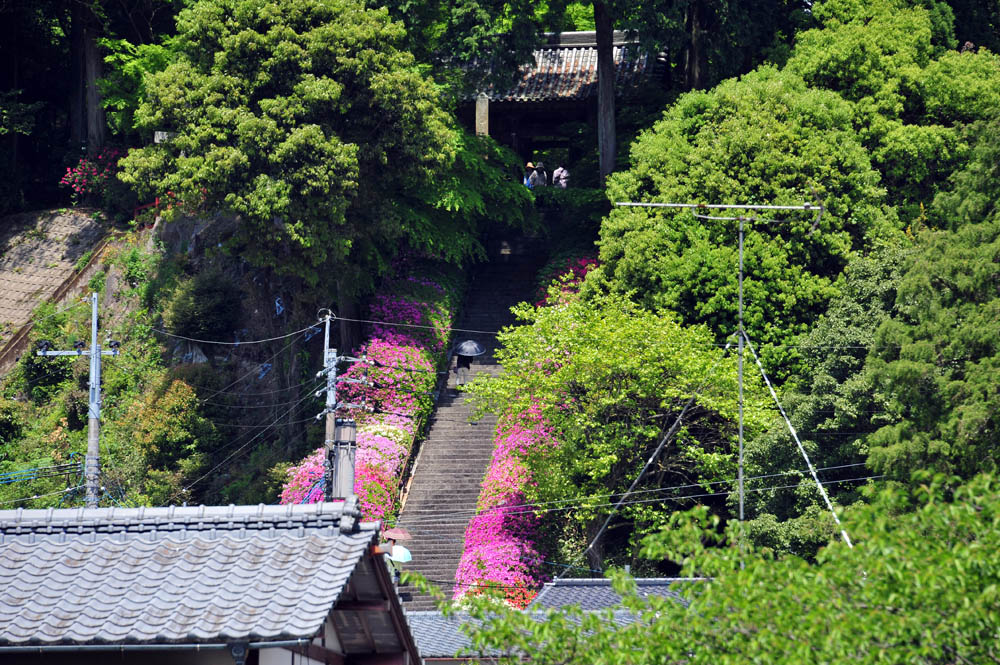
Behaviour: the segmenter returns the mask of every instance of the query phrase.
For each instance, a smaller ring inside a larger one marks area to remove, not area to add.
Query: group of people
[[[543,163],[534,164],[530,161],[526,163],[523,184],[530,189],[549,185],[548,176]],[[552,174],[552,178],[551,185],[560,188],[567,188],[569,181],[569,172],[561,163]]]

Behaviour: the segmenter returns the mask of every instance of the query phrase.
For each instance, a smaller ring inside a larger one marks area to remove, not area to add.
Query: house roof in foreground
[[[561,579],[545,584],[542,589],[529,605],[529,609],[539,609],[565,607],[571,605],[577,605],[586,610],[598,610],[620,605],[621,597],[612,587],[611,580],[604,578],[598,579]],[[680,593],[685,585],[698,581],[698,578],[635,578],[638,595],[643,598],[654,596],[674,599],[686,607],[689,603]]]
[[[320,503],[311,505],[19,510],[0,511],[0,647],[71,644],[196,644],[275,641],[313,637],[319,631],[378,532],[378,523],[358,523],[356,511],[343,510],[343,503]]]
[[[597,56],[596,33],[592,32],[551,33],[546,44],[534,51],[534,63],[522,67],[516,81],[511,88],[501,91],[491,89],[485,91],[491,102],[555,102],[584,100],[597,94]],[[662,65],[657,58],[640,51],[635,43],[627,41],[624,33],[615,31],[613,42],[613,59],[615,67],[615,88],[620,91],[636,87],[657,75],[662,69]]]
[[[513,655],[513,651],[502,651],[491,649],[480,652],[474,650],[470,639],[465,631],[465,626],[480,624],[479,620],[463,613],[446,616],[439,611],[407,612],[406,618],[422,659],[459,658],[464,656],[484,658],[496,658]],[[625,626],[633,623],[638,619],[637,615],[627,610],[613,610],[610,621],[618,626]],[[544,610],[528,611],[536,622],[545,622],[548,613]]]
[[[464,613],[456,613],[448,616],[436,611],[408,612],[406,616],[421,656],[425,659],[454,659],[472,653],[472,644],[463,627],[469,624],[475,624],[479,621]],[[537,621],[545,621],[549,610],[576,605],[586,612],[609,609],[620,604],[622,598],[611,588],[611,581],[607,579],[564,579],[547,584],[525,611]],[[656,596],[675,599],[684,608],[689,604],[678,592],[684,585],[699,581],[695,578],[639,578],[635,580],[640,597]],[[626,609],[614,609],[610,616],[610,621],[619,626],[631,625],[640,617]],[[491,650],[473,655],[485,658],[495,658],[511,654]]]

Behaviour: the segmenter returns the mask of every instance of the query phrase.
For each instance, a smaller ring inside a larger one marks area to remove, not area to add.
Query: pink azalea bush
[[[69,187],[71,191],[71,199],[75,205],[87,199],[103,199],[106,191],[116,181],[118,169],[118,161],[124,156],[124,152],[116,148],[106,147],[95,158],[85,157],[80,159],[76,166],[66,168],[66,172],[59,182],[60,186]]]
[[[372,325],[372,337],[406,346],[415,346],[427,349],[434,353],[444,352],[448,341],[452,317],[455,307],[444,286],[429,279],[416,277],[408,277],[388,285],[386,292],[376,295],[370,307],[371,319],[379,322]],[[402,326],[393,324],[407,324]]]
[[[535,542],[538,520],[530,505],[526,504],[524,489],[533,481],[524,460],[531,450],[558,445],[551,430],[536,407],[518,418],[506,418],[498,425],[494,451],[482,485],[475,516],[466,528],[464,550],[456,573],[455,598],[495,587],[511,605],[522,609],[530,603],[542,578],[540,566],[542,559]]]
[[[318,482],[322,477],[325,459],[325,452],[324,448],[319,448],[298,465],[288,470],[288,479],[281,490],[280,499],[280,504],[301,504],[321,501],[323,497],[323,489],[319,486]]]
[[[599,265],[597,258],[590,256],[560,258],[550,262],[541,272],[536,295],[536,306],[543,306],[555,304],[554,300],[577,293],[584,279],[588,273]]]
[[[352,414],[357,423],[357,451],[355,461],[355,489],[363,516],[369,520],[391,521],[398,509],[398,490],[419,420],[427,416],[433,407],[432,395],[454,313],[456,296],[439,284],[425,278],[406,278],[387,284],[386,293],[375,295],[370,306],[370,319],[381,322],[373,325],[369,341],[354,352],[353,356],[365,358],[365,362],[354,363],[340,376],[347,380],[364,379],[365,383],[340,382],[337,397],[344,403],[362,404],[373,411],[357,410]],[[282,504],[318,502],[324,497],[322,483],[326,454],[321,447],[289,471],[279,499]],[[388,323],[429,327],[411,328]]]

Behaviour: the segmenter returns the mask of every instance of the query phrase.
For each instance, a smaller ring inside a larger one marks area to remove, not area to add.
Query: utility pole
[[[50,350],[48,341],[41,341],[37,356],[90,356],[89,381],[88,433],[88,444],[84,467],[86,495],[86,507],[91,508],[97,507],[99,499],[100,477],[99,449],[100,437],[101,375],[101,357],[107,355],[116,357],[119,353],[120,342],[110,341],[108,350],[102,350],[98,340],[98,295],[95,291],[91,296],[92,309],[91,326],[91,349],[85,349],[83,341],[74,344],[75,350]]]
[[[335,413],[342,409],[361,408],[360,405],[339,403],[336,396],[337,376],[337,363],[344,361],[362,361],[363,359],[338,356],[336,349],[330,346],[330,328],[334,315],[328,310],[320,310],[327,312],[320,317],[325,324],[324,345],[324,369],[319,372],[319,377],[326,373],[326,402],[324,411],[316,417],[326,416],[324,444],[327,455],[325,465],[325,493],[324,500],[345,499],[354,493],[356,445],[356,422],[350,418],[338,418]],[[340,383],[364,383],[364,379],[341,379]]]

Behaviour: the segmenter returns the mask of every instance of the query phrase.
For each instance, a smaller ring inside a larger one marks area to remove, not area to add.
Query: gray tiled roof
[[[520,103],[533,102],[575,102],[597,96],[597,57],[596,32],[549,33],[546,43],[533,51],[534,62],[521,67],[511,87],[501,91],[490,86],[484,91],[493,103],[506,102]],[[636,41],[627,39],[625,32],[615,31],[613,35],[612,57],[615,71],[614,80],[617,95],[637,89],[663,75],[664,65],[659,56],[650,55],[640,50]],[[474,62],[469,66],[474,69],[480,67],[482,63]]]
[[[513,654],[492,649],[481,652],[473,652],[471,641],[462,626],[480,623],[466,614],[458,613],[451,616],[444,616],[440,611],[407,612],[406,617],[420,654],[421,658],[454,658],[464,656],[494,658]],[[627,610],[613,610],[609,620],[617,626],[625,626],[633,623],[638,619],[637,615]],[[557,608],[547,608],[528,612],[537,623],[547,621],[549,611]]]
[[[342,516],[340,502],[293,506],[203,507],[127,509],[77,509],[0,511],[0,646],[69,644],[202,643],[281,640],[311,637],[319,630],[366,549],[377,536],[377,523],[356,524],[353,515]]]
[[[597,95],[597,46],[567,48],[544,48],[534,51],[535,65],[522,67],[519,78],[509,90],[488,93],[492,102],[506,102],[578,101]],[[615,86],[620,89],[637,86],[647,77],[655,61],[627,46],[613,46],[613,57],[615,72]]]
[[[473,621],[468,615],[460,614],[446,617],[439,611],[406,612],[406,618],[422,658],[453,657],[466,654],[470,649],[471,641],[461,627]],[[494,653],[482,654],[486,656],[499,655]]]
[[[612,607],[621,603],[621,597],[613,590],[610,579],[562,579],[545,585],[529,606],[530,609],[556,608],[572,605],[578,605],[585,610],[596,610]],[[683,585],[697,581],[691,578],[637,578],[635,581],[639,597],[657,596],[675,599],[686,607],[688,603],[679,592]]]

